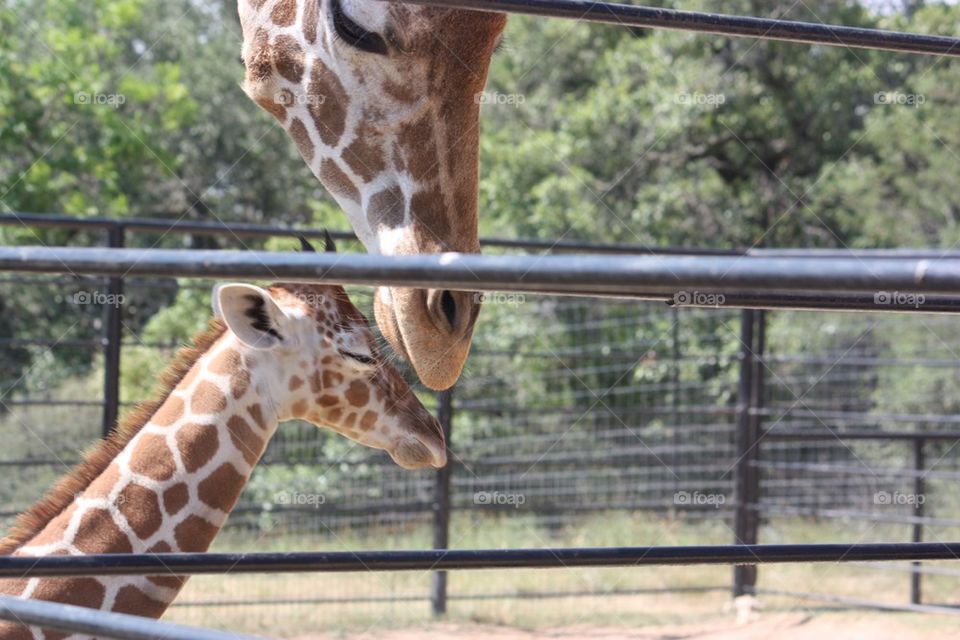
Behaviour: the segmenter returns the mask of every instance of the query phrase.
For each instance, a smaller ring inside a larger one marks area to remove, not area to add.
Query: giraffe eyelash
[[[356,353],[347,351],[341,351],[340,353],[345,356],[357,361],[362,364],[371,366],[377,363],[376,359],[371,356]]]

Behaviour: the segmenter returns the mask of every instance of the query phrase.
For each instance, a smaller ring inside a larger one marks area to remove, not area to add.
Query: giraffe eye
[[[351,46],[366,52],[384,55],[388,53],[387,45],[383,38],[377,34],[366,30],[351,19],[343,10],[340,0],[332,0],[332,19],[334,27],[338,36]]]
[[[373,357],[362,354],[354,353],[353,352],[341,351],[342,355],[350,358],[362,364],[367,365],[373,365],[377,362]]]

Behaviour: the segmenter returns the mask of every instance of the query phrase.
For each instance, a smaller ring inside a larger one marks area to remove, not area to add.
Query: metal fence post
[[[926,441],[922,438],[917,438],[913,440],[914,454],[914,495],[915,501],[913,514],[916,519],[913,524],[912,541],[916,543],[923,541],[923,525],[925,493],[925,480],[923,473],[925,466],[924,446]],[[917,605],[922,603],[922,578],[921,565],[919,561],[911,562],[911,603]]]
[[[734,471],[735,508],[734,521],[735,544],[756,544],[758,539],[759,519],[758,507],[759,499],[759,469],[755,466],[761,422],[757,410],[763,403],[763,380],[761,358],[765,339],[765,315],[762,311],[744,310],[741,314],[741,320],[738,393],[737,399],[736,463]],[[733,568],[733,597],[753,593],[757,580],[757,565],[738,565]]]
[[[114,427],[117,420],[119,408],[120,360],[121,354],[123,277],[111,277],[108,281],[108,289],[104,313],[104,390],[102,420],[102,433],[105,438]],[[121,248],[125,246],[124,228],[121,222],[108,227],[108,247],[113,248]]]
[[[449,531],[451,504],[450,488],[453,462],[449,458],[447,465],[436,472],[434,498],[433,549],[447,549],[449,545]],[[447,571],[434,571],[432,575],[431,594],[432,613],[436,616],[445,615],[447,608]],[[453,388],[438,393],[437,416],[443,430],[445,440],[449,450],[451,439],[453,412]]]

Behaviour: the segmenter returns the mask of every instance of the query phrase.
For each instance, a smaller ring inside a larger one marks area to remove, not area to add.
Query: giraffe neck
[[[280,371],[271,354],[246,348],[227,331],[193,365],[162,404],[93,480],[78,492],[75,499],[28,540],[13,551],[13,555],[79,555],[105,553],[199,552],[207,549],[226,520],[277,425]],[[1,593],[159,618],[183,586],[186,578],[170,575],[25,579],[0,581]]]

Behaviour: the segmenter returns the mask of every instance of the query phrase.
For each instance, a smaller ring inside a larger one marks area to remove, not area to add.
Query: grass
[[[531,629],[578,625],[627,626],[675,625],[727,616],[722,607],[728,602],[731,568],[723,566],[450,571],[448,620],[503,625]],[[429,594],[431,577],[428,572],[391,572],[383,573],[225,576],[193,578],[167,616],[168,620],[284,637],[316,631],[340,633],[383,630],[422,625],[431,621]],[[560,529],[547,529],[523,514],[493,517],[462,513],[455,517],[451,531],[452,548],[648,545],[725,544],[733,538],[730,529],[720,520],[695,522],[661,519],[645,514],[614,513],[581,518]],[[900,604],[908,602],[909,580],[907,572],[882,570],[869,565],[769,565],[760,568],[760,588],[805,592],[820,592]],[[347,531],[334,531],[322,536],[296,536],[274,532],[257,538],[227,531],[218,541],[214,550],[249,550],[264,551],[428,548],[429,529],[421,527],[385,528],[363,536]],[[763,542],[905,540],[905,527],[795,519],[764,528]],[[655,593],[647,595],[599,595],[586,597],[465,599],[459,597],[498,594],[532,595],[545,592],[600,592],[636,590],[670,590],[717,585],[723,589],[704,593]],[[347,599],[356,598],[417,598],[410,601],[308,604],[244,604],[204,607],[183,605],[193,602]],[[958,579],[946,576],[927,576],[924,584],[927,597],[940,603],[956,597]],[[815,611],[823,606],[770,596],[765,611],[796,609]],[[912,615],[933,628],[956,621],[952,617]]]

